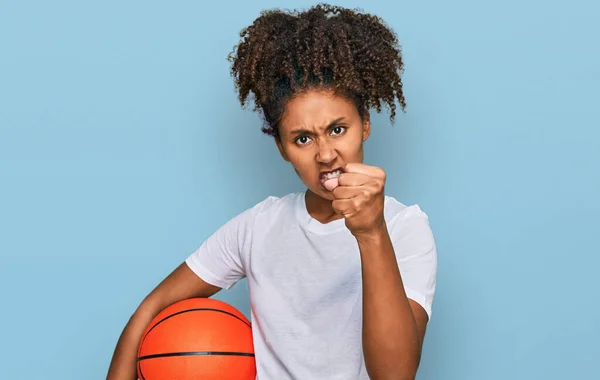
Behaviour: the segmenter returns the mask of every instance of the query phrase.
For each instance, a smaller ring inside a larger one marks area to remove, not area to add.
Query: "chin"
[[[335,200],[335,198],[333,195],[333,193],[325,188],[319,183],[316,187],[316,188],[311,189],[312,192],[321,197],[328,200]]]
[[[325,188],[318,179],[314,180],[306,180],[302,180],[302,181],[309,191],[318,196],[324,199],[331,200],[335,200],[333,193]]]
[[[335,200],[335,198],[331,192],[321,192],[316,195],[318,195],[324,199],[331,200],[331,201]]]

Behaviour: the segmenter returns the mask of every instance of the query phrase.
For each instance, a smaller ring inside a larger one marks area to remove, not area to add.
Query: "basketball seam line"
[[[138,362],[144,360],[156,358],[166,357],[185,356],[238,356],[253,357],[256,355],[252,353],[234,352],[230,352],[208,351],[194,351],[190,352],[176,352],[157,354],[146,355],[138,358],[137,360]]]
[[[165,317],[152,326],[148,331],[143,337],[141,341],[143,343],[152,330],[160,324],[166,320],[177,315],[182,314],[187,312],[198,311],[211,311],[223,313],[231,316],[237,319],[246,325],[246,326],[251,327],[247,322],[235,315],[226,311],[210,308],[194,308],[176,312]]]

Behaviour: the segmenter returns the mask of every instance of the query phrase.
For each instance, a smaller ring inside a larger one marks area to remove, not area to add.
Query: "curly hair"
[[[381,112],[383,102],[390,108],[390,121],[394,122],[396,111],[396,97],[404,112],[406,105],[402,89],[401,75],[404,70],[400,47],[396,35],[380,17],[364,13],[359,9],[351,9],[325,4],[319,4],[305,11],[264,10],[254,22],[240,32],[241,39],[228,57],[240,103],[244,107],[249,97],[253,94],[255,111],[262,111],[264,125],[261,130],[270,136],[279,137],[278,128],[287,101],[298,94],[313,88],[328,89],[354,102],[362,119],[371,107]]]

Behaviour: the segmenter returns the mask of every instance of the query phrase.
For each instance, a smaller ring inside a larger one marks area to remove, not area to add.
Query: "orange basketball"
[[[151,322],[143,333],[138,352],[137,371],[140,380],[256,380],[256,370],[251,325],[243,314],[229,304],[211,298],[193,298],[178,302],[162,310]]]

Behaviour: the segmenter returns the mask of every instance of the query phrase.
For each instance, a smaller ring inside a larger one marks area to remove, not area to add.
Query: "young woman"
[[[305,191],[269,198],[231,219],[211,236],[143,300],[127,324],[118,342],[108,373],[108,380],[132,380],[136,378],[136,350],[144,329],[157,313],[172,303],[191,297],[209,297],[223,288],[228,289],[244,276],[248,279],[258,380],[375,379],[413,379],[417,371],[427,324],[430,317],[437,275],[437,250],[427,216],[417,205],[407,206],[384,193],[386,174],[383,169],[363,164],[363,145],[371,130],[369,109],[380,111],[382,103],[389,105],[392,122],[395,115],[395,101],[405,108],[400,75],[403,65],[396,36],[378,17],[339,7],[320,5],[303,12],[266,11],[241,33],[242,40],[230,56],[233,74],[242,106],[253,93],[255,109],[262,112],[265,121],[264,132],[272,136],[283,159],[289,162],[306,187]]]

